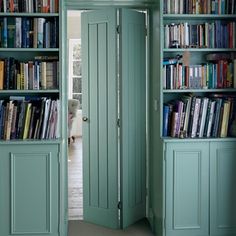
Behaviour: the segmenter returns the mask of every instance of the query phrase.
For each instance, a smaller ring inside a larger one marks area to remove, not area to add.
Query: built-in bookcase
[[[160,120],[160,130],[158,136],[153,142],[153,149],[155,153],[153,161],[155,168],[153,172],[154,178],[153,188],[155,201],[154,218],[157,235],[176,236],[209,236],[218,235],[223,236],[236,235],[235,226],[235,193],[234,189],[235,171],[234,173],[236,148],[235,117],[236,98],[235,61],[236,57],[235,38],[235,24],[236,20],[234,0],[161,0],[160,5],[160,16],[157,20],[156,28],[160,25],[161,42],[157,42],[156,50],[160,48],[160,65],[158,89],[160,102],[160,114],[158,108],[159,100],[154,96],[154,120]]]
[[[160,74],[161,86],[161,100],[163,105],[162,124],[162,137],[181,138],[217,138],[236,137],[235,125],[236,121],[236,41],[235,36],[236,26],[236,10],[235,1],[215,1],[177,0],[173,1],[167,0],[163,1],[161,21],[162,38],[161,47],[161,66],[162,70]]]
[[[1,181],[0,186],[1,196],[0,201],[0,235],[10,236],[18,234],[23,235],[43,235],[58,236],[60,232],[60,203],[59,199],[60,193],[60,151],[62,147],[60,123],[61,102],[62,92],[60,66],[61,49],[59,44],[60,32],[59,24],[61,15],[57,0],[44,1],[38,0],[1,0],[0,5],[0,177]]]
[[[55,0],[47,1],[38,1],[34,0],[16,1],[6,0],[0,2],[0,100],[0,140],[28,140],[57,139],[60,135],[59,127],[60,99],[60,89],[59,72],[60,68],[59,57],[60,52],[59,45],[59,1]]]

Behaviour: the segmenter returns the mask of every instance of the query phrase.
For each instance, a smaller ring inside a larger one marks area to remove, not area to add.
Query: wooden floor
[[[82,164],[82,138],[77,138],[76,137],[75,142],[71,142],[69,146],[68,168],[68,210],[69,220],[82,220],[83,218],[83,193]]]

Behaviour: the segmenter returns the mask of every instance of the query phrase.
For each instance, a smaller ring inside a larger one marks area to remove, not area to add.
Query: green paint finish
[[[210,231],[211,235],[218,236],[231,236],[236,235],[236,190],[235,186],[236,180],[236,174],[235,170],[236,164],[236,160],[235,156],[236,152],[236,147],[235,142],[225,143],[216,143],[212,142],[210,145],[210,184]]]
[[[145,217],[145,190],[146,152],[146,72],[145,29],[145,14],[125,9],[122,9],[120,13],[121,19],[121,38],[120,42],[121,56],[121,94],[121,163],[121,190],[122,212],[122,227],[126,227],[141,218]]]
[[[185,236],[208,235],[209,203],[208,205],[209,193],[209,152],[208,143],[189,144],[185,145],[180,143],[168,144],[167,143],[166,160],[166,236]]]
[[[1,145],[0,172],[0,177],[1,181],[0,186],[0,191],[1,195],[0,202],[0,206],[1,210],[0,215],[0,234],[6,236],[15,235],[13,234],[35,236],[40,234],[54,236],[59,236],[59,228],[59,213],[58,209],[59,203],[58,169],[59,171],[58,152],[58,145],[23,145],[11,145],[10,150],[8,145]]]
[[[116,40],[116,10],[113,9],[82,13],[82,33],[83,93],[83,116],[88,117],[88,121],[83,123],[83,162],[84,202],[84,219],[87,221],[113,228],[118,228],[119,224],[118,217],[118,162],[117,157],[118,153],[117,146],[118,141],[117,128],[117,96],[116,73],[116,51],[117,47]]]

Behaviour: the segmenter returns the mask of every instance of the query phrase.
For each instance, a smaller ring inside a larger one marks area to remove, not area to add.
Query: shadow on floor
[[[152,236],[154,235],[151,231],[149,224],[147,220],[141,220],[126,229],[122,230],[114,230],[96,225],[82,221],[69,221],[69,231],[68,236]]]

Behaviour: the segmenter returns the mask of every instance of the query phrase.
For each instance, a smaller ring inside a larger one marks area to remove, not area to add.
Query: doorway
[[[81,11],[67,11],[67,31],[68,65],[68,216],[69,220],[83,220],[83,174],[82,141],[82,71],[81,48]]]
[[[83,98],[83,112],[84,128],[83,138],[85,142],[84,155],[84,179],[85,183],[80,192],[80,198],[84,196],[83,216],[87,221],[113,228],[127,227],[134,222],[145,217],[146,187],[145,183],[146,177],[146,109],[146,71],[145,14],[139,12],[126,9],[119,11],[119,19],[117,9],[102,10],[86,13],[83,24],[85,34],[82,34],[83,52],[87,52],[87,60],[83,60],[83,88],[86,95]],[[75,24],[72,28],[73,34],[81,28],[77,19]],[[117,18],[124,33],[120,34],[117,25]],[[69,205],[69,210],[75,208],[72,201]],[[70,142],[69,150],[74,143]],[[73,69],[78,70],[78,64]],[[73,65],[73,62],[69,62],[69,66]],[[81,13],[75,10],[74,14]],[[82,156],[81,158],[81,169],[82,167]],[[70,159],[68,166],[72,163]],[[68,186],[70,186],[70,178]]]

